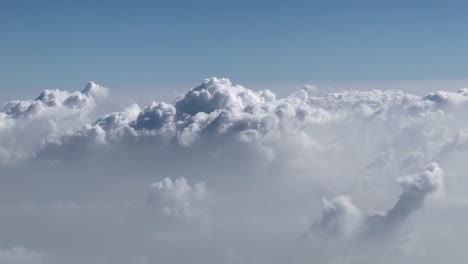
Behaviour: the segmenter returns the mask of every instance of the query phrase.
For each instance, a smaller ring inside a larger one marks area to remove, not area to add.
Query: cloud
[[[421,172],[404,176],[397,179],[402,191],[395,205],[388,211],[376,214],[363,215],[360,209],[353,204],[349,196],[339,196],[330,201],[323,197],[322,204],[323,209],[321,219],[313,224],[311,228],[313,230],[331,237],[360,239],[360,237],[373,238],[397,232],[399,227],[413,214],[418,210],[422,208],[428,195],[442,191],[444,186],[444,171],[435,163],[431,163]]]
[[[464,255],[464,249],[437,247],[441,238],[447,244],[467,244],[462,222],[468,221],[468,215],[462,210],[466,204],[466,180],[464,167],[468,156],[466,149],[466,93],[441,91],[420,96],[396,90],[346,90],[329,93],[306,86],[283,98],[268,90],[252,90],[222,78],[209,78],[189,90],[172,103],[155,101],[145,106],[133,104],[113,112],[101,114],[102,99],[108,90],[92,84],[78,92],[48,91],[35,100],[3,104],[0,114],[0,159],[14,162],[0,165],[0,230],[3,248],[9,250],[17,245],[37,250],[52,264],[159,262],[179,264],[195,260],[205,263],[241,262],[246,263],[302,263],[312,261],[322,263],[437,263],[435,256],[445,259],[453,254]],[[307,239],[297,240],[297,234],[307,229]],[[436,199],[428,198],[443,191],[445,195]],[[137,91],[131,90],[127,96],[135,98]]]
[[[16,100],[0,103],[0,153],[0,162],[6,162],[15,161],[32,157],[35,151],[41,146],[42,142],[52,135],[58,136],[70,129],[76,129],[84,125],[89,121],[87,118],[98,102],[99,102],[108,95],[108,88],[103,87],[91,82],[81,91],[68,92],[56,89],[54,90],[44,90],[35,100]]]
[[[431,163],[433,164],[429,164],[423,172],[416,174],[408,175],[404,177],[398,178],[397,181],[404,190],[403,194],[409,194],[422,197],[423,198],[428,194],[443,188],[444,171],[435,163]]]
[[[0,104],[0,112],[13,119],[26,118],[34,118],[42,115],[46,115],[51,118],[57,118],[64,117],[71,114],[80,114],[83,109],[95,105],[96,100],[106,97],[108,94],[108,88],[103,87],[90,81],[82,91],[69,92],[56,89],[54,90],[44,90],[35,100],[26,100],[22,101],[18,100],[11,101]]]
[[[293,137],[314,126],[345,124],[352,122],[368,123],[372,121],[398,127],[407,126],[420,120],[442,118],[444,114],[441,103],[433,99],[435,95],[422,97],[398,91],[346,91],[318,96],[310,89],[303,89],[285,98],[278,98],[270,90],[255,91],[233,84],[227,79],[210,78],[205,80],[198,86],[189,91],[173,105],[166,103],[153,103],[146,107],[133,106],[123,111],[104,116],[94,123],[73,134],[68,134],[50,141],[64,146],[73,138],[89,135],[85,130],[102,130],[104,141],[118,143],[129,138],[148,137],[175,143],[185,147],[214,138],[230,138],[246,142],[265,142],[289,135]],[[444,92],[446,97],[465,96],[458,93]]]
[[[149,203],[157,206],[161,214],[165,216],[169,216],[179,218],[191,218],[194,214],[199,213],[200,208],[196,206],[205,199],[206,192],[205,187],[205,183],[201,182],[190,185],[184,177],[173,180],[169,178],[165,178],[161,181],[150,184],[150,195],[148,199]]]
[[[397,179],[397,181],[403,190],[394,206],[383,215],[376,215],[369,218],[368,228],[367,232],[372,235],[378,233],[392,232],[393,231],[407,220],[413,213],[422,208],[428,195],[433,193],[437,193],[443,190],[444,184],[444,172],[435,162],[427,166],[422,172],[405,176]]]
[[[425,96],[424,99],[435,102],[436,103],[445,106],[455,105],[459,105],[467,102],[468,98],[468,90],[467,88],[463,88],[454,93],[445,91],[440,91],[433,93],[431,93]]]
[[[349,196],[339,196],[334,198],[330,201],[325,198],[322,199],[322,205],[323,211],[321,220],[315,223],[312,228],[318,230],[328,236],[337,237],[353,237],[362,223],[363,215],[360,209],[353,204]]]

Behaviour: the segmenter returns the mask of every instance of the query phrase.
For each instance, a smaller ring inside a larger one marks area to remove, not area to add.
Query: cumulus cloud
[[[56,89],[54,90],[44,90],[35,100],[16,100],[7,102],[0,104],[0,112],[13,119],[24,118],[32,118],[44,115],[48,115],[52,118],[62,117],[66,114],[81,114],[82,109],[94,105],[96,99],[100,99],[106,97],[108,94],[108,88],[103,87],[90,81],[82,91],[69,92]]]
[[[392,231],[407,220],[414,212],[422,208],[428,195],[432,193],[438,193],[442,191],[444,186],[444,172],[435,162],[427,166],[422,172],[405,176],[397,179],[397,181],[403,190],[394,206],[384,214],[371,217],[369,220],[369,227],[367,232],[374,233],[380,233]]]
[[[445,91],[440,91],[433,93],[431,93],[425,96],[424,99],[432,101],[439,104],[446,105],[459,105],[465,103],[468,99],[468,90],[467,88],[463,88],[454,93]]]
[[[183,94],[173,103],[153,102],[145,106],[132,104],[123,109],[102,115],[95,111],[108,90],[92,83],[78,92],[46,91],[35,100],[2,103],[0,114],[0,160],[16,160],[15,166],[0,164],[0,228],[3,248],[10,249],[19,244],[48,255],[48,263],[185,263],[195,260],[205,263],[285,263],[301,263],[313,261],[320,263],[376,263],[422,263],[422,256],[440,256],[463,255],[465,249],[437,248],[438,240],[466,242],[466,236],[460,230],[468,216],[460,208],[466,207],[466,177],[463,169],[467,158],[465,115],[467,111],[467,93],[442,91],[425,95],[416,95],[397,90],[345,90],[332,93],[306,86],[283,98],[268,90],[252,90],[222,78],[210,78]],[[297,234],[305,230],[309,236],[297,242]],[[446,194],[438,199],[428,198],[444,190]],[[362,251],[368,258],[363,262]],[[432,230],[436,222],[439,229]]]
[[[270,90],[255,91],[233,84],[227,79],[210,78],[205,80],[198,86],[189,91],[173,105],[165,103],[153,103],[146,107],[133,106],[119,113],[115,113],[102,117],[96,122],[73,135],[69,135],[53,140],[61,144],[75,138],[90,134],[83,130],[102,130],[106,142],[118,142],[125,139],[151,136],[173,142],[183,146],[190,146],[207,138],[218,137],[230,137],[246,142],[265,142],[286,135],[294,136],[311,126],[339,124],[353,122],[385,122],[385,124],[400,127],[426,119],[439,118],[444,115],[443,108],[448,102],[433,99],[435,95],[422,97],[398,91],[346,91],[318,96],[314,95],[314,90],[304,88],[288,97],[278,99]],[[445,92],[444,97],[464,97],[466,94]],[[448,100],[449,103],[458,104],[458,102]]]
[[[345,238],[354,236],[361,224],[363,218],[363,214],[360,209],[353,204],[349,196],[339,196],[334,198],[330,201],[325,198],[322,199],[322,203],[323,211],[321,220],[317,222],[313,225],[312,229],[316,229],[328,236],[337,237],[343,237]]]
[[[184,177],[173,180],[169,178],[165,178],[161,181],[153,183],[149,186],[150,190],[150,195],[148,199],[149,203],[158,207],[158,209],[162,215],[180,218],[188,218],[196,214],[201,209],[196,207],[202,202],[206,194],[205,183],[201,182],[190,185]]]
[[[309,88],[305,88],[285,98],[277,99],[274,93],[268,90],[254,91],[238,85],[234,85],[227,79],[210,78],[205,80],[198,86],[189,91],[173,105],[165,103],[154,103],[142,109],[140,113],[127,121],[127,125],[136,135],[148,133],[158,134],[164,132],[172,132],[171,136],[177,139],[179,143],[186,145],[192,144],[193,140],[202,138],[205,133],[218,134],[238,134],[250,131],[263,135],[271,133],[276,130],[293,129],[299,129],[308,124],[316,124],[340,122],[379,120],[406,122],[413,119],[431,116],[435,117],[443,115],[443,105],[458,105],[464,102],[468,95],[464,89],[454,93],[441,91],[423,97],[393,90],[383,91],[379,90],[367,91],[346,91],[327,94],[323,96],[315,96],[314,91]],[[115,129],[119,129],[124,124],[120,122],[119,126],[106,126],[105,130],[111,132]],[[101,125],[98,121],[95,125]]]
[[[0,103],[0,154],[0,162],[13,161],[20,159],[29,158],[40,146],[42,142],[50,135],[60,135],[70,129],[75,129],[86,124],[89,120],[87,118],[98,102],[107,96],[109,92],[107,88],[103,87],[90,81],[82,91],[78,91],[70,92],[56,89],[54,90],[44,90],[35,100],[16,100]]]
[[[428,195],[442,191],[444,186],[444,171],[435,163],[431,163],[421,172],[404,176],[397,179],[398,183],[403,190],[394,206],[387,211],[375,214],[369,214],[364,216],[361,210],[353,204],[349,196],[339,196],[330,201],[323,197],[322,204],[323,210],[321,219],[312,225],[311,229],[332,237],[347,238],[373,237],[395,232],[413,213],[422,208]]]

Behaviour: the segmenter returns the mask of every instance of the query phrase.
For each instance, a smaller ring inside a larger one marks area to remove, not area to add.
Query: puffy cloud
[[[108,96],[109,94],[109,89],[100,85],[97,84],[91,81],[92,82],[89,82],[81,92],[86,95],[93,98],[103,98]]]
[[[108,88],[103,87],[90,81],[82,91],[69,92],[56,89],[54,90],[45,90],[34,100],[26,100],[22,101],[16,100],[0,104],[0,111],[9,117],[14,119],[21,118],[34,118],[42,115],[46,115],[51,118],[63,117],[67,114],[80,114],[83,109],[90,106],[94,106],[95,100],[108,96]]]
[[[271,148],[271,144],[281,137],[296,137],[302,134],[312,138],[317,135],[309,132],[304,134],[304,130],[326,126],[344,126],[348,124],[361,123],[367,126],[378,126],[399,133],[398,129],[425,124],[444,119],[447,105],[463,105],[466,94],[463,89],[455,93],[440,91],[423,97],[393,90],[385,91],[378,90],[366,91],[344,91],[320,95],[307,86],[285,98],[278,98],[270,90],[254,91],[239,85],[234,85],[227,79],[210,78],[205,80],[198,86],[190,90],[174,104],[154,102],[143,108],[135,104],[119,112],[115,112],[99,118],[95,123],[86,125],[80,130],[76,130],[66,133],[55,131],[41,137],[54,146],[45,145],[56,150],[58,145],[66,149],[68,144],[73,146],[75,141],[88,141],[100,143],[118,143],[124,141],[140,141],[137,139],[150,137],[188,147],[198,142],[209,141],[213,138],[225,138],[247,142],[258,142],[265,147]],[[53,128],[62,127],[63,119],[75,115],[82,115],[95,105],[96,100],[107,95],[108,89],[91,82],[81,92],[68,92],[57,90],[46,90],[34,101],[11,101],[2,105],[0,115],[0,127],[12,127],[18,118],[34,118],[46,115],[49,122],[54,122]],[[101,133],[100,140],[96,140],[95,133]],[[370,168],[378,164],[369,164]]]
[[[201,112],[208,114],[216,110],[228,110],[232,112],[243,111],[247,107],[275,100],[275,95],[267,90],[259,92],[255,92],[238,85],[234,85],[227,79],[210,78],[203,81],[203,83],[186,93],[183,98],[176,103],[176,105],[178,115],[182,115],[186,114],[192,116]]]
[[[15,100],[3,103],[0,103],[0,153],[0,162],[14,161],[31,157],[34,152],[39,148],[44,140],[53,135],[58,136],[62,135],[66,130],[79,128],[89,122],[87,118],[90,113],[95,107],[97,102],[108,95],[108,88],[103,87],[91,82],[81,91],[68,92],[56,89],[54,90],[44,90],[35,100]]]
[[[328,236],[337,237],[335,236],[344,237],[350,237],[354,236],[361,224],[363,218],[363,214],[360,209],[353,204],[349,196],[338,196],[330,201],[325,198],[322,199],[322,205],[323,211],[321,220],[317,222],[313,225],[312,229],[316,229]]]
[[[468,90],[467,88],[463,88],[454,93],[452,92],[443,91],[439,91],[434,93],[431,93],[425,96],[424,99],[432,101],[438,104],[440,104],[446,106],[455,105],[459,105],[464,103],[468,101]]]
[[[424,198],[428,194],[442,189],[444,185],[444,173],[442,169],[436,163],[432,163],[427,166],[423,172],[417,174],[413,174],[402,177],[397,179],[397,181],[403,189],[403,194],[409,194],[417,196]]]
[[[204,200],[206,194],[205,183],[201,182],[190,185],[184,177],[176,179],[174,181],[166,177],[161,181],[150,184],[150,195],[148,200],[151,204],[155,204],[163,215],[181,218],[188,218],[199,212],[200,208],[197,208],[200,202]]]
[[[172,131],[174,123],[174,117],[176,112],[175,107],[169,104],[163,103],[157,103],[153,102],[150,106],[145,107],[138,115],[129,125],[136,130],[150,131],[165,130]]]
[[[119,142],[119,137],[123,139],[152,136],[174,142],[182,146],[190,146],[207,138],[226,137],[247,142],[255,141],[262,142],[287,135],[294,136],[299,134],[313,126],[340,124],[355,122],[368,123],[373,120],[397,127],[405,126],[423,118],[430,119],[443,117],[444,113],[437,101],[430,96],[422,97],[398,91],[346,91],[318,96],[314,94],[314,90],[305,88],[285,98],[276,98],[275,94],[269,90],[255,91],[233,84],[227,79],[210,78],[205,80],[198,86],[189,91],[173,105],[165,103],[154,103],[138,111],[138,106],[130,107],[132,114],[127,110],[102,117],[97,122],[85,129],[96,129],[98,125],[105,133],[105,137],[111,137],[113,142]],[[64,139],[55,139],[55,141],[67,141],[68,134]],[[86,135],[81,130],[78,135]]]
[[[434,253],[440,237],[453,244],[466,244],[466,235],[460,231],[468,215],[461,210],[466,204],[466,179],[464,171],[467,126],[462,121],[466,110],[463,92],[442,92],[421,96],[396,90],[382,91],[347,90],[330,93],[307,86],[285,97],[278,97],[270,90],[257,91],[233,84],[227,79],[210,78],[185,93],[173,103],[153,102],[146,106],[133,105],[92,119],[87,113],[106,92],[91,85],[79,92],[50,92],[34,104],[41,105],[36,112],[24,102],[16,117],[7,110],[0,112],[0,160],[24,159],[15,166],[2,166],[0,180],[0,230],[4,247],[24,245],[47,253],[48,263],[122,263],[143,262],[186,263],[194,259],[208,263],[240,262],[245,263],[303,263],[311,260],[321,263],[376,263],[383,251],[404,261],[387,258],[383,263],[422,263],[411,250],[415,248],[432,255],[451,256],[453,247]],[[297,233],[308,229],[309,239],[295,240]],[[323,199],[321,208],[310,201],[346,193],[333,199]],[[431,201],[428,197],[445,189],[447,195]],[[314,212],[312,229],[319,235],[311,235],[309,212]],[[391,208],[377,213],[369,212],[370,208]],[[62,243],[70,237],[75,238],[69,243]],[[395,175],[407,175],[395,181]],[[361,251],[369,261],[362,261]],[[450,177],[446,178],[438,163]],[[456,252],[463,256],[464,248]],[[435,222],[439,229],[432,230]],[[34,153],[35,159],[27,160]],[[449,206],[453,199],[456,206]]]
[[[416,211],[422,208],[428,195],[432,193],[437,193],[443,190],[444,184],[444,172],[435,162],[427,166],[422,172],[405,176],[397,179],[397,181],[403,190],[394,206],[383,215],[372,216],[368,219],[369,225],[367,232],[371,234],[379,234],[392,231],[403,223]]]
[[[415,212],[423,207],[425,201],[428,195],[440,192],[444,186],[444,171],[435,163],[431,163],[421,172],[404,176],[397,179],[398,183],[403,190],[394,206],[385,212],[375,214],[363,215],[360,209],[353,204],[349,196],[339,196],[330,201],[323,197],[322,205],[323,209],[321,219],[313,224],[311,228],[313,231],[317,231],[328,236],[342,238],[351,238],[356,239],[361,237],[372,238],[379,237],[391,233],[395,233],[400,226]]]

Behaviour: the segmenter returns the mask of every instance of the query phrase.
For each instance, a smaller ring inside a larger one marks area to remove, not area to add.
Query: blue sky
[[[0,5],[0,89],[14,89],[58,87],[80,87],[89,79],[111,86],[150,86],[158,84],[191,83],[210,76],[226,76],[238,82],[287,82],[317,80],[396,80],[419,79],[462,79],[468,77],[468,36],[466,26],[468,22],[468,1],[225,1],[41,1],[1,0]]]

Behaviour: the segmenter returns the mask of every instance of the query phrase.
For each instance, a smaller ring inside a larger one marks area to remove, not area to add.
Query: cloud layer
[[[173,103],[154,102],[146,106],[133,104],[121,110],[94,118],[103,99],[111,100],[108,89],[90,82],[82,91],[45,90],[35,100],[13,101],[0,104],[0,233],[0,263],[188,263],[307,263],[435,263],[451,255],[463,260],[465,252],[461,247],[443,247],[440,243],[465,244],[467,235],[462,226],[468,215],[463,209],[467,204],[465,164],[468,128],[463,121],[468,109],[468,93],[465,88],[454,92],[440,91],[421,96],[397,90],[347,90],[331,93],[307,85],[282,99],[269,90],[257,91],[233,84],[227,79],[210,78],[188,91]]]

